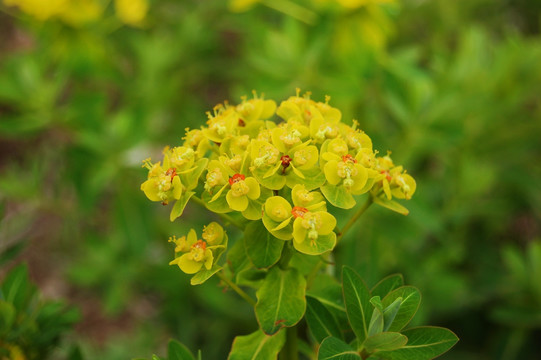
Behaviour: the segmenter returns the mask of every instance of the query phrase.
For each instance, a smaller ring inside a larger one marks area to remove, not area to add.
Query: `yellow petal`
[[[243,211],[245,211],[248,206],[248,200],[247,196],[244,195],[239,197],[234,196],[232,191],[230,190],[229,190],[226,196],[226,198],[227,202],[231,209],[242,212]]]
[[[319,228],[317,229],[318,233],[322,235],[326,235],[330,233],[335,229],[337,222],[335,217],[329,213],[327,212],[316,212],[315,215],[317,217],[318,225],[321,224]]]
[[[179,258],[178,265],[181,270],[187,274],[194,274],[198,272],[204,264],[202,262],[198,262],[193,260],[191,254],[187,253],[188,254],[184,254]]]
[[[335,160],[331,160],[325,164],[324,169],[325,176],[327,180],[328,183],[332,185],[337,185],[341,180],[340,176],[338,174],[338,162]]]
[[[293,216],[290,216],[289,218],[285,220],[277,226],[270,231],[277,231],[282,229],[286,227],[290,223]]]
[[[307,233],[308,230],[302,226],[302,218],[296,218],[293,224],[293,238],[295,242],[300,243],[305,241]]]
[[[178,200],[181,197],[182,193],[182,185],[179,176],[175,176],[173,179],[172,183],[173,189],[173,197]]]
[[[274,197],[269,197],[266,201],[264,206],[266,215],[272,220],[276,222],[281,222],[291,216],[292,207],[287,200],[282,197],[278,196],[272,196]]]
[[[252,177],[249,177],[245,179],[245,181],[249,188],[249,192],[246,194],[250,199],[255,200],[259,198],[260,196],[260,186],[256,179]]]

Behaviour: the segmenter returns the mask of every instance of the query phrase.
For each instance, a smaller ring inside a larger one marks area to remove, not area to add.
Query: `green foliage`
[[[41,299],[36,287],[30,281],[26,265],[19,265],[11,270],[2,281],[0,288],[0,354],[3,358],[24,359],[48,359],[54,349],[59,346],[63,336],[68,332],[79,318],[79,313],[75,309],[69,308],[61,302],[45,301]]]
[[[296,87],[312,90],[314,99],[329,94],[346,119],[357,118],[383,154],[389,148],[420,184],[415,198],[408,202],[409,218],[401,219],[374,206],[337,244],[332,257],[323,255],[322,261],[354,267],[370,286],[386,274],[400,272],[423,292],[423,304],[412,323],[437,323],[454,329],[462,338],[456,349],[444,356],[449,359],[536,359],[539,327],[538,251],[541,205],[539,156],[541,56],[538,2],[496,0],[400,2],[345,8],[337,1],[300,1],[255,2],[242,13],[232,12],[234,2],[151,0],[145,21],[138,27],[121,25],[112,0],[100,18],[84,24],[69,23],[56,15],[43,21],[3,2],[0,8],[0,264],[22,259],[55,285],[58,280],[50,270],[69,275],[69,282],[60,284],[72,294],[91,294],[91,314],[105,313],[106,324],[92,321],[87,332],[104,334],[108,342],[97,345],[86,331],[73,335],[90,343],[83,350],[103,359],[125,358],[160,347],[169,336],[183,339],[193,348],[203,348],[209,359],[224,358],[235,335],[253,332],[253,311],[232,296],[222,295],[213,277],[202,286],[190,288],[188,278],[167,266],[168,237],[215,220],[190,202],[184,209],[178,200],[174,205],[184,216],[170,225],[165,207],[148,205],[139,195],[140,159],[150,154],[158,157],[164,144],[177,145],[186,127],[197,128],[206,120],[203,112],[224,99],[236,100],[254,88],[273,98],[285,98]],[[332,280],[332,265],[313,276],[310,267],[320,260],[294,254],[289,264],[307,277],[307,292],[343,324],[346,316],[338,282]],[[268,270],[255,270],[237,230],[229,229],[232,239],[227,256],[236,265],[222,262],[218,265],[252,296],[264,280]],[[330,207],[342,229],[347,213]],[[405,213],[394,203],[380,198],[375,202]],[[224,196],[211,204],[230,211]],[[385,290],[372,289],[370,294],[383,300]],[[122,340],[119,333],[133,339],[138,333],[145,341]],[[129,331],[114,325],[126,321]]]
[[[402,277],[397,275],[389,276],[378,283],[373,289],[379,294],[373,297],[373,292],[369,291],[364,282],[352,268],[344,267],[342,271],[343,287],[343,299],[351,328],[357,338],[349,345],[326,329],[335,328],[336,323],[329,311],[322,311],[317,321],[307,321],[311,330],[321,344],[318,353],[318,359],[391,359],[432,359],[447,351],[458,341],[458,337],[448,329],[438,327],[416,327],[402,330],[410,321],[417,311],[420,301],[420,294],[415,288],[408,286],[402,286]],[[316,335],[322,333],[322,328],[329,333],[326,337]],[[379,297],[384,295],[383,302]]]

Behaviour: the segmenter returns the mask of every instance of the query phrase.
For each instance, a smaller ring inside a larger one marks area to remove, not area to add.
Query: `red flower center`
[[[238,126],[241,127],[245,127],[246,125],[245,121],[243,119],[239,118],[238,121]]]
[[[238,173],[229,178],[229,182],[231,186],[232,185],[240,181],[241,181],[245,180],[245,176],[241,174]]]
[[[392,179],[392,178],[389,172],[385,170],[383,170],[379,173],[387,175],[385,176],[388,181],[391,181]]]
[[[169,168],[166,172],[166,176],[170,176],[170,181],[172,182],[174,177],[177,175],[176,170],[175,168]]]
[[[196,248],[204,250],[206,250],[206,242],[202,240],[197,240],[192,246],[192,248]]]
[[[343,156],[342,157],[342,161],[345,162],[350,162],[357,163],[357,161],[352,155],[348,154]]]
[[[289,166],[292,160],[290,156],[286,155],[283,155],[281,158],[281,163],[283,167],[282,172],[282,174],[286,172],[285,171]]]
[[[293,208],[291,212],[292,214],[295,218],[301,217],[302,219],[304,216],[308,211],[307,209],[303,207],[296,206],[294,207]]]

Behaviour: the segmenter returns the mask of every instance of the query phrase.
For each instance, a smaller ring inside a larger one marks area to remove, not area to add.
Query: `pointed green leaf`
[[[318,353],[318,360],[362,360],[358,352],[357,352],[347,344],[341,340],[333,337],[329,337],[324,339],[319,348]]]
[[[170,221],[174,221],[177,218],[181,216],[189,200],[195,193],[196,192],[188,191],[183,193],[179,200],[176,201],[171,211],[170,216]]]
[[[15,320],[16,314],[16,310],[12,304],[2,300],[0,300],[0,335],[5,334],[9,332]]]
[[[197,187],[199,180],[203,171],[207,168],[208,162],[208,158],[201,158],[195,163],[192,171],[186,174],[181,174],[180,177],[182,181],[187,190],[191,190]]]
[[[345,303],[347,315],[351,326],[356,336],[362,342],[367,338],[369,322],[371,319],[373,310],[373,306],[370,302],[370,293],[364,282],[358,274],[351,268],[344,266],[342,271],[343,291],[344,303]]]
[[[336,320],[329,310],[316,299],[311,297],[307,297],[307,308],[305,317],[309,328],[317,342],[320,343],[326,338],[330,336],[337,338],[342,339],[342,334]]]
[[[174,340],[170,340],[168,344],[168,360],[195,360],[193,355],[184,345],[179,342]]]
[[[399,203],[393,200],[388,200],[387,198],[383,198],[378,196],[374,197],[373,198],[373,202],[381,206],[403,215],[407,215],[409,214],[409,210],[405,207]]]
[[[211,211],[217,213],[227,213],[232,211],[228,203],[227,204],[226,196],[227,192],[223,191],[216,199],[214,202],[210,202],[213,197],[208,191],[204,191],[201,196],[204,202],[206,207]]]
[[[395,301],[385,308],[383,312],[384,322],[384,326],[383,331],[388,331],[388,330],[393,322],[401,306],[403,298],[399,297]]]
[[[379,358],[389,360],[426,360],[433,359],[449,350],[458,341],[458,337],[451,331],[446,328],[425,326],[405,330],[401,333],[408,337],[407,345],[397,350],[391,351],[381,351],[376,354]]]
[[[291,327],[301,320],[305,312],[306,306],[305,292],[306,284],[305,278],[295,269],[291,268],[287,270],[283,270],[277,267],[273,267],[269,271],[261,287],[256,294],[258,300],[255,309],[256,317],[261,328],[265,333],[271,335],[276,333],[283,327]]]
[[[273,335],[267,335],[260,330],[257,331],[249,335],[235,337],[230,354],[229,355],[228,360],[276,360],[279,353],[285,342],[285,332],[281,331]]]
[[[388,331],[399,331],[409,323],[419,308],[421,300],[421,295],[418,289],[412,286],[403,286],[390,292],[383,300],[383,304],[386,308],[394,302],[398,298],[403,298],[399,309],[391,325],[389,326]]]
[[[275,264],[280,258],[282,250],[284,245],[284,241],[278,239],[269,233],[261,221],[252,221],[247,226],[244,232],[244,242],[247,256],[257,269],[267,268]]]
[[[332,205],[340,208],[347,209],[353,208],[356,204],[355,200],[349,191],[346,190],[344,186],[335,186],[328,184],[320,187],[321,191],[326,198]]]
[[[377,283],[371,290],[371,296],[379,296],[383,299],[388,293],[399,287],[404,285],[403,276],[400,274],[394,274],[386,277]]]
[[[198,285],[202,284],[219,271],[223,268],[215,264],[210,270],[203,269],[198,272],[192,277],[190,281],[191,285]]]
[[[398,349],[402,347],[407,343],[408,339],[407,337],[397,332],[382,332],[367,338],[363,344],[363,347],[370,353],[378,351],[387,351],[394,350]]]

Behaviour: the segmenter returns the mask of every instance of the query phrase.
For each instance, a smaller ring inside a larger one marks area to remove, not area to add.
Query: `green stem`
[[[223,281],[241,297],[248,302],[251,306],[255,307],[256,303],[256,301],[245,292],[238,286],[234,283],[221,272],[218,272],[217,274],[219,278]]]
[[[240,222],[231,216],[227,214],[220,213],[216,213],[222,220],[229,223],[243,231],[245,230],[245,225]],[[198,197],[194,195],[191,197],[191,201],[192,200],[203,207],[208,210],[208,209],[203,201]]]
[[[337,242],[341,240],[352,226],[356,223],[360,216],[369,208],[373,201],[371,196],[369,196],[366,201],[360,209],[351,217],[337,237]]]
[[[286,328],[286,340],[285,344],[280,353],[280,360],[298,360],[297,328],[298,327],[295,326]]]

